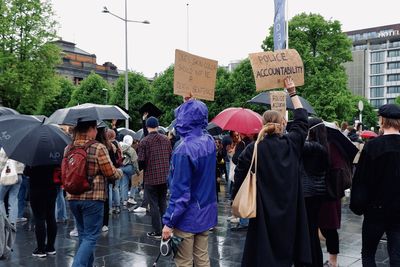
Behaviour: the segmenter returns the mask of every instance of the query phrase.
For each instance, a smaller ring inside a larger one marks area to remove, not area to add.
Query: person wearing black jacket
[[[400,154],[400,107],[395,104],[388,104],[379,108],[379,123],[384,134],[366,143],[362,152],[354,175],[351,193],[350,208],[356,215],[364,215],[362,230],[362,264],[367,267],[372,266],[376,266],[375,257],[378,244],[383,234],[386,233],[387,237],[387,247],[389,256],[390,266],[400,266]]]
[[[54,245],[57,233],[57,226],[55,216],[55,205],[57,193],[56,184],[54,183],[53,176],[55,168],[60,166],[52,166],[40,166],[32,167],[26,166],[24,173],[25,175],[29,176],[29,183],[30,201],[35,223],[35,232],[37,244],[37,248],[32,253],[33,256],[42,258],[48,255],[55,255],[56,251]]]
[[[296,263],[296,266],[308,266],[319,267],[323,266],[323,259],[318,232],[318,221],[320,208],[323,201],[327,194],[325,176],[329,169],[329,147],[327,139],[327,133],[326,128],[322,120],[318,118],[309,118],[309,125],[308,140],[305,142],[302,153],[302,163],[303,161],[302,171],[303,189],[308,222],[310,243],[312,256],[312,264]]]

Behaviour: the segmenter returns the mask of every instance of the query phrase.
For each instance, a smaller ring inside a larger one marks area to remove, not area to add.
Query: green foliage
[[[22,113],[30,114],[39,112],[38,108],[41,107],[43,102],[55,96],[57,92],[57,83],[54,69],[60,59],[60,52],[57,46],[47,43],[56,37],[55,32],[55,21],[52,19],[53,13],[51,5],[48,1],[32,0],[2,0],[0,6],[0,97],[5,105],[16,109]]]
[[[59,77],[58,82],[58,92],[56,96],[55,97],[44,102],[42,107],[41,110],[41,114],[48,116],[50,116],[55,110],[59,109],[67,107],[67,106],[71,99],[72,93],[76,88],[72,83],[71,81],[65,78],[61,77]]]
[[[142,105],[151,100],[151,96],[150,83],[142,74],[134,72],[130,72],[128,75],[128,90],[129,114],[131,117],[131,121],[130,128],[137,130],[142,127],[141,122],[141,118],[138,110]],[[110,92],[110,104],[116,104],[122,107],[125,107],[125,75],[121,75],[117,81],[115,86]]]
[[[105,104],[106,97],[107,91],[102,89],[109,89],[109,84],[99,75],[93,72],[89,76],[84,79],[77,88],[73,91],[70,102],[69,102],[68,106],[74,106],[80,104],[88,103],[101,104]]]
[[[397,98],[396,96],[395,103],[400,105],[400,96],[398,96]]]
[[[316,111],[318,116],[328,121],[334,121],[349,120],[353,118],[357,111],[354,105],[355,98],[347,88],[347,76],[342,64],[352,59],[351,54],[351,40],[342,32],[340,21],[325,20],[321,15],[303,13],[292,18],[289,24],[289,47],[297,50],[302,58],[304,64],[305,74],[305,84],[298,89],[298,93],[309,101]],[[265,51],[273,49],[273,29],[271,28],[269,34],[264,41],[262,47]]]
[[[160,108],[164,113],[160,118],[160,125],[167,126],[174,120],[174,111],[177,107],[183,103],[182,97],[180,96],[174,95],[173,91],[174,77],[174,67],[170,66],[160,75],[154,80],[152,84],[153,104]]]

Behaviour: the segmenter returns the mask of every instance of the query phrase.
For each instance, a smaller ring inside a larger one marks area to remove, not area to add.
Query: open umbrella
[[[11,115],[20,114],[15,110],[10,108],[4,107],[0,107],[0,116],[7,115]]]
[[[251,103],[265,105],[270,105],[270,93],[268,92],[262,92],[248,101],[246,102]],[[313,108],[309,103],[308,101],[301,97],[299,97],[304,109],[306,109],[308,113],[308,114],[312,114],[314,115],[316,114]],[[288,110],[292,110],[295,108],[294,107],[289,95],[286,95],[286,105]]]
[[[241,108],[227,108],[218,114],[212,121],[214,123],[220,127],[224,130],[229,130],[236,131],[243,134],[255,134],[259,132],[263,126],[262,117],[257,113],[249,109]]]
[[[167,128],[168,132],[169,132],[174,128],[176,121],[176,120],[175,118]]]
[[[130,135],[133,139],[134,137],[136,132],[130,129],[124,128],[119,128],[117,129],[118,133],[119,133],[125,136],[126,135]]]
[[[137,131],[136,132],[133,137],[134,141],[135,140],[141,141],[139,140],[143,139],[144,136],[143,129],[141,129]]]
[[[334,143],[345,153],[348,158],[348,160],[352,162],[354,158],[358,152],[359,151],[357,147],[352,143],[350,139],[346,137],[334,123],[326,122],[324,122],[325,125],[327,129],[327,137],[329,142],[333,142]]]
[[[153,116],[157,118],[158,117],[162,115],[163,113],[159,108],[152,103],[151,102],[147,102],[140,108],[139,109],[140,114],[142,114],[146,112],[148,113],[148,117]]]
[[[9,158],[16,160],[30,166],[49,165],[57,165],[61,163],[63,156],[64,148],[71,142],[71,138],[60,129],[57,125],[49,124],[45,124],[33,116],[23,115],[8,115],[0,117],[0,142]]]
[[[212,122],[210,122],[206,128],[209,134],[213,136],[216,136],[222,133],[224,131],[219,126]]]
[[[361,138],[370,139],[378,137],[378,136],[375,132],[367,130],[363,131],[362,131],[360,135]]]
[[[70,125],[76,125],[78,121],[108,120],[116,119],[120,119],[125,120],[131,118],[127,113],[117,106],[113,105],[104,105],[87,103],[68,108],[60,109],[54,112],[48,119],[47,123],[61,124]]]

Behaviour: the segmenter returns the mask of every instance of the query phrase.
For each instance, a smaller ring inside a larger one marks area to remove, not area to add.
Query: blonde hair
[[[263,116],[264,128],[264,132],[268,135],[277,134],[282,135],[283,133],[283,127],[284,119],[281,113],[278,112],[273,110],[269,110],[265,112],[264,112]]]

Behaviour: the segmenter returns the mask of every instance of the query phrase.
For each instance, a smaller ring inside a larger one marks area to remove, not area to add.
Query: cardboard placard
[[[186,97],[191,95],[196,98],[213,101],[214,100],[216,76],[218,65],[217,61],[198,56],[176,49],[175,52],[174,81],[174,94]]]
[[[272,91],[270,92],[270,96],[271,110],[279,111],[277,112],[281,113],[284,118],[286,117],[286,93],[283,91]]]
[[[295,85],[300,86],[304,84],[304,67],[300,56],[295,49],[287,49],[283,50],[255,53],[249,54],[249,56],[253,71],[256,83],[256,91],[275,89],[284,87],[284,80],[287,76],[293,78]]]
[[[139,175],[135,173],[135,174],[131,176],[131,182],[132,186],[136,186],[134,187],[140,186],[143,182],[143,170],[139,172]]]

